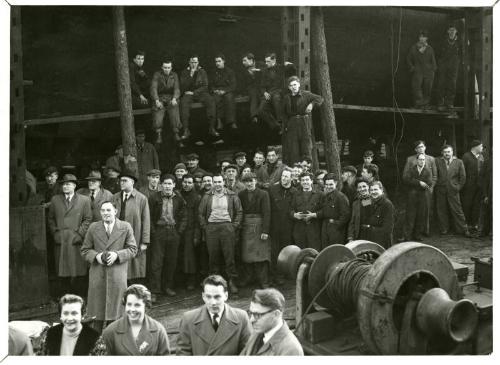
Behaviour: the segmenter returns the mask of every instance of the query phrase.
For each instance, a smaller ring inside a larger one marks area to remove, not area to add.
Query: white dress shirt
[[[283,325],[283,321],[279,321],[281,322],[276,326],[274,327],[270,330],[265,333],[263,339],[263,343],[266,344],[272,337],[276,332],[278,332]]]

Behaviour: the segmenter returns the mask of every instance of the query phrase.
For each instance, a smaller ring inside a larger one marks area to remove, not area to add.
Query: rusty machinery
[[[470,352],[470,338],[476,335],[478,320],[478,310],[471,300],[462,298],[462,293],[453,264],[443,252],[436,248],[425,244],[414,242],[401,243],[386,250],[378,244],[367,241],[355,241],[344,245],[331,245],[319,252],[311,248],[301,249],[296,246],[287,246],[280,253],[278,259],[278,270],[297,280],[296,333],[306,352],[318,354],[352,354],[359,353],[388,355],[397,354],[446,354]],[[350,338],[344,334],[358,332],[358,344]]]

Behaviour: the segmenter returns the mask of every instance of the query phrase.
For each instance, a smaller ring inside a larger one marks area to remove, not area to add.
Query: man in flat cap
[[[138,170],[139,182],[139,186],[143,186],[148,184],[147,176],[147,172],[153,169],[159,169],[159,162],[157,152],[155,148],[152,144],[145,141],[145,131],[139,128],[136,132],[137,158]]]
[[[206,173],[207,172],[203,169],[199,167],[199,155],[195,153],[191,153],[186,156],[188,173],[189,172],[192,176],[198,172]]]
[[[462,56],[461,43],[458,38],[457,29],[454,24],[450,24],[447,29],[447,35],[443,38],[443,42],[438,55],[438,83],[437,88],[438,106],[438,110],[443,111],[449,110],[453,108],[456,91],[456,84],[459,66]]]
[[[238,171],[237,166],[233,164],[229,164],[223,169],[223,173],[225,178],[225,186],[237,194],[242,191],[245,190],[245,184],[242,183],[239,179]]]
[[[473,140],[470,144],[470,150],[464,153],[462,157],[466,175],[465,185],[461,191],[461,200],[464,212],[469,229],[475,233],[477,232],[479,219],[480,205],[482,198],[482,190],[480,178],[484,166],[483,145],[480,140]]]
[[[175,165],[173,172],[176,179],[175,183],[176,187],[176,190],[181,190],[182,186],[182,177],[188,173],[186,165],[183,163],[179,163]]]
[[[157,191],[161,191],[161,186],[159,182],[160,180],[161,171],[157,169],[153,169],[147,172],[148,185],[146,186],[141,186],[138,190],[149,199],[151,195],[157,192]]]
[[[113,195],[112,201],[116,207],[119,220],[128,222],[132,226],[137,247],[137,254],[135,258],[129,262],[128,269],[128,276],[129,284],[138,283],[144,284],[146,276],[146,255],[144,251],[148,248],[150,242],[150,214],[148,200],[142,193],[135,189],[138,178],[132,171],[124,170],[119,176],[121,188],[120,192]]]
[[[100,207],[103,202],[111,200],[113,194],[109,191],[101,187],[101,173],[98,171],[91,171],[85,179],[88,183],[88,188],[81,188],[76,192],[81,195],[88,196],[91,202],[92,216],[92,222],[96,222],[102,219],[100,211]]]
[[[66,174],[60,182],[62,185],[62,194],[58,194],[52,197],[49,209],[49,219],[48,217],[49,228],[53,236],[55,244],[55,256],[56,272],[60,279],[60,283],[61,295],[65,293],[74,293],[81,296],[86,296],[88,281],[86,277],[87,273],[87,266],[80,254],[80,247],[82,244],[86,233],[92,220],[91,202],[89,197],[75,193],[75,189],[77,185],[77,180],[75,176],[71,174]]]

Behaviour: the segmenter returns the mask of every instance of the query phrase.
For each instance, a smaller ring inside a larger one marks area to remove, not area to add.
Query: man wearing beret
[[[192,175],[196,174],[198,172],[205,173],[207,172],[203,169],[199,167],[199,155],[195,153],[192,153],[186,156],[187,162],[187,166],[188,172]]]
[[[462,160],[464,165],[466,176],[465,184],[461,192],[461,201],[469,230],[473,230],[477,232],[479,217],[480,205],[482,198],[482,190],[480,178],[484,164],[483,149],[483,143],[479,140],[473,140],[470,145],[470,150],[463,155]]]
[[[150,241],[150,214],[148,200],[142,193],[135,189],[138,178],[132,171],[124,170],[119,176],[121,188],[120,192],[113,195],[112,201],[116,207],[119,220],[128,222],[132,226],[137,247],[137,256],[129,262],[128,269],[128,276],[129,284],[138,283],[144,283],[146,276],[146,255],[144,251],[148,248]]]
[[[66,174],[61,181],[62,187],[62,194],[58,194],[52,197],[49,209],[49,219],[48,217],[49,228],[53,236],[55,244],[55,258],[56,270],[61,282],[61,294],[66,293],[74,293],[81,296],[86,296],[88,282],[86,277],[87,273],[87,266],[80,254],[80,247],[82,244],[86,233],[92,220],[91,202],[89,197],[74,193],[77,184],[77,180],[75,176],[71,174]]]
[[[157,192],[157,191],[161,191],[161,186],[159,182],[160,180],[161,171],[157,169],[153,169],[147,172],[148,185],[146,186],[141,186],[138,190],[149,199],[151,195]]]
[[[103,202],[111,200],[113,194],[109,191],[105,189],[101,186],[101,173],[98,171],[91,171],[85,179],[88,183],[88,188],[81,188],[76,192],[81,195],[88,196],[91,202],[92,216],[92,222],[96,222],[101,220],[100,207]]]

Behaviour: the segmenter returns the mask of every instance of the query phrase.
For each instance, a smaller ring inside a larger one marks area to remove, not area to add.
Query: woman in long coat
[[[123,309],[121,302],[121,298],[127,287],[127,271],[128,263],[136,254],[137,248],[131,225],[127,222],[120,221],[116,219],[111,233],[108,237],[103,221],[96,222],[92,223],[86,236],[81,251],[82,255],[86,261],[90,263],[89,278],[88,307],[87,312],[89,316],[95,316],[97,321],[111,321],[115,320],[121,316]],[[110,266],[98,263],[95,256],[104,252],[116,252],[118,259]],[[103,208],[108,205],[111,207],[111,203],[104,203]]]
[[[149,245],[150,241],[150,214],[148,200],[145,196],[134,188],[130,194],[126,204],[124,220],[130,224],[133,230],[138,252],[135,258],[129,262],[128,269],[128,279],[145,278],[146,276],[146,254],[142,252],[141,245]],[[120,217],[123,201],[123,191],[113,195],[113,202],[117,209],[117,217]],[[119,176],[130,176],[136,180],[135,176],[124,174]]]

